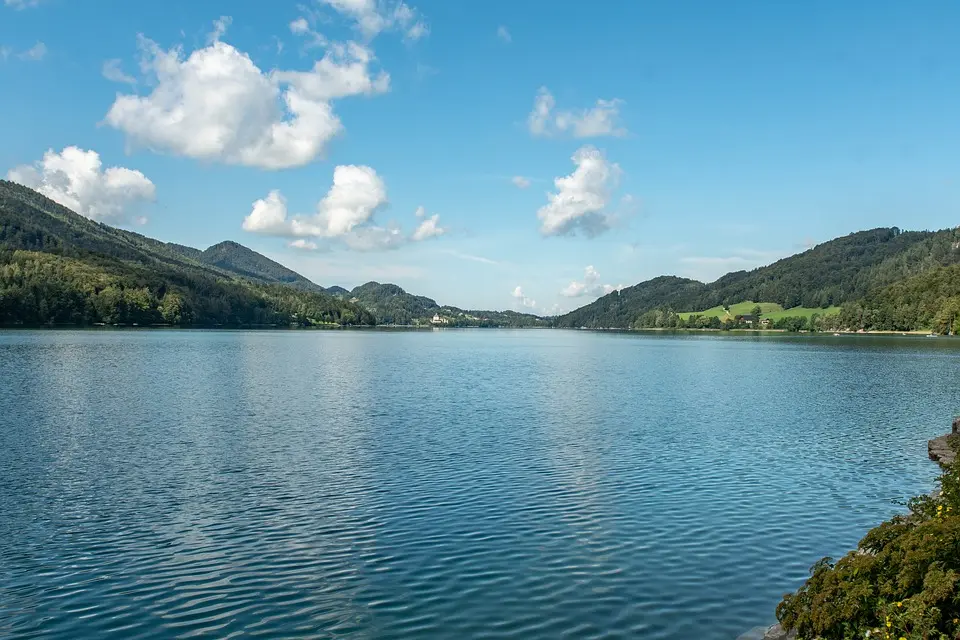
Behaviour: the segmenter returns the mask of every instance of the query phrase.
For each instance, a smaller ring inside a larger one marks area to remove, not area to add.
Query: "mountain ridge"
[[[652,311],[688,312],[699,311],[749,300],[777,303],[786,308],[800,307],[823,308],[853,303],[901,280],[924,273],[934,268],[960,263],[960,231],[955,228],[938,231],[905,231],[892,227],[855,232],[820,244],[810,249],[749,271],[730,272],[709,283],[672,276],[660,276],[603,296],[594,301],[554,319],[554,327],[632,328],[643,315]]]

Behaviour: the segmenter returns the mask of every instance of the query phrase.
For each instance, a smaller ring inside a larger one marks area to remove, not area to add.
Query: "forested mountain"
[[[348,296],[373,313],[381,324],[409,325],[431,324],[435,315],[440,316],[442,324],[451,326],[498,327],[522,327],[549,326],[549,322],[535,315],[508,311],[464,310],[456,307],[440,305],[433,299],[411,294],[395,284],[383,284],[376,282],[369,282],[353,289]]]
[[[240,244],[228,241],[210,247],[204,251],[172,243],[164,243],[142,235],[96,222],[75,213],[31,189],[0,179],[0,245],[27,250],[54,251],[60,254],[76,256],[91,252],[150,265],[159,264],[202,269],[210,273],[238,276],[262,284],[288,284],[309,291],[324,292],[323,288],[313,283],[299,274]]]
[[[260,325],[375,324],[375,317],[360,306],[318,291],[305,291],[307,280],[258,254],[233,243],[218,245],[205,252],[179,245],[163,243],[144,236],[91,221],[28,188],[0,180],[0,324],[96,323],[125,324],[225,325],[229,326]],[[275,284],[287,277],[297,287]]]
[[[659,277],[602,297],[594,302],[555,319],[555,327],[632,327],[642,315],[651,311],[699,311],[722,305],[726,306],[747,300],[777,303],[786,308],[850,305],[866,298],[877,301],[891,285],[960,262],[960,231],[953,229],[936,232],[903,232],[896,228],[884,228],[855,233],[824,243],[804,252],[751,271],[740,271],[728,274],[709,284],[676,277]],[[866,322],[850,328],[880,328],[869,314]]]
[[[230,272],[258,282],[281,284],[292,286],[306,291],[321,292],[327,292],[324,288],[316,284],[299,274],[251,249],[232,241],[225,241],[208,248],[200,254],[199,259],[203,262],[221,268]]]

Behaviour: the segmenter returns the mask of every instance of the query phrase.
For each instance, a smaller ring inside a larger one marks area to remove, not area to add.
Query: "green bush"
[[[909,511],[871,530],[861,541],[858,549],[835,561],[825,558],[812,567],[810,579],[795,593],[787,595],[777,608],[777,617],[786,630],[794,629],[804,639],[843,640],[867,638],[937,640],[960,638],[960,460],[945,469],[938,481],[940,492],[915,498],[908,503]]]

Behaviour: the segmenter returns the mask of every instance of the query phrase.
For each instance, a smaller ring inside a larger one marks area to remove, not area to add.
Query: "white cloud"
[[[112,167],[102,170],[102,163],[98,153],[70,146],[57,153],[51,149],[45,153],[42,159],[33,165],[23,165],[10,170],[7,175],[7,179],[32,188],[79,214],[95,220],[116,224],[130,221],[142,203],[155,200],[155,185],[139,171],[121,167]]]
[[[232,22],[232,17],[228,16],[222,16],[213,22],[214,29],[208,36],[208,44],[209,44],[219,41],[226,33]]]
[[[384,72],[371,75],[370,66],[375,59],[370,49],[354,43],[332,45],[311,71],[276,71],[265,74],[246,54],[219,40],[184,57],[180,47],[165,51],[147,38],[141,38],[142,71],[154,78],[154,87],[150,95],[118,95],[106,116],[106,123],[126,133],[129,141],[159,151],[200,159],[270,169],[281,169],[305,165],[318,157],[343,128],[331,105],[331,100],[356,95],[372,95],[389,90],[389,76]],[[212,35],[219,34],[224,25],[220,20]]]
[[[301,16],[290,23],[289,26],[291,32],[296,35],[302,35],[307,33],[311,30],[308,22],[305,18]]]
[[[512,37],[508,29],[504,26],[500,25],[497,30],[496,34],[499,39],[508,44],[512,42]]]
[[[333,185],[327,195],[320,201],[315,219],[318,227],[308,226],[321,229],[320,236],[333,237],[347,233],[356,226],[369,220],[375,211],[387,202],[386,189],[385,184],[372,168],[365,166],[348,165],[335,167]]]
[[[287,202],[279,190],[273,190],[264,198],[254,202],[251,211],[243,220],[242,229],[254,233],[300,239],[292,242],[290,246],[303,249],[317,249],[320,245],[307,239],[323,239],[327,241],[337,240],[350,249],[361,251],[370,251],[397,248],[409,242],[416,242],[443,235],[447,230],[440,227],[438,213],[428,217],[422,206],[414,213],[421,221],[415,231],[408,237],[394,222],[382,227],[372,223],[374,216],[387,202],[386,186],[375,170],[368,166],[342,165],[334,169],[333,184],[312,215],[288,215]]]
[[[415,211],[415,217],[419,218],[423,218],[426,214],[426,210],[425,209],[422,205],[417,207]]]
[[[528,128],[531,134],[537,136],[546,136],[564,134],[569,134],[577,138],[608,136],[624,136],[627,130],[619,126],[619,109],[623,101],[618,99],[608,100],[598,100],[593,108],[578,110],[556,110],[556,100],[546,87],[542,87],[536,96],[533,109],[528,117]]]
[[[4,0],[5,6],[18,10],[39,6],[42,0]]]
[[[392,2],[388,0],[318,0],[341,14],[355,21],[357,29],[369,40],[386,31],[401,31],[405,39],[415,41],[429,34],[429,28],[419,16],[417,11],[402,1]]]
[[[521,189],[527,189],[531,184],[531,180],[523,176],[514,176],[511,180],[512,184]]]
[[[271,235],[293,235],[292,225],[287,219],[287,212],[286,201],[279,190],[271,190],[265,199],[255,200],[250,214],[245,218],[242,224],[242,228],[247,231]]]
[[[424,219],[419,225],[411,236],[411,240],[415,242],[424,240],[433,237],[438,237],[446,233],[446,230],[438,225],[439,214],[434,214],[428,218]]]
[[[0,46],[0,61],[6,62],[12,52],[11,48],[6,46]]]
[[[125,73],[121,67],[122,61],[118,59],[109,59],[104,62],[102,69],[102,75],[111,82],[124,83],[133,85],[137,84],[136,78]]]
[[[567,176],[556,178],[554,182],[557,192],[548,194],[548,204],[540,208],[536,215],[541,220],[540,232],[547,236],[568,234],[578,228],[590,237],[608,229],[612,223],[612,218],[604,212],[612,191],[617,185],[621,172],[617,164],[608,162],[600,151],[590,146],[583,146],[571,157],[577,167],[573,173]]]
[[[333,44],[323,58],[315,63],[312,71],[277,71],[272,74],[273,78],[281,83],[287,83],[299,94],[306,99],[320,103],[328,102],[334,99],[357,95],[374,95],[388,91],[390,79],[388,74],[382,71],[374,76],[370,74],[369,66],[375,59],[370,49],[352,42],[345,44]]]
[[[289,23],[290,30],[294,35],[307,37],[308,41],[305,48],[320,47],[324,47],[328,45],[328,41],[326,37],[312,29],[310,23],[305,17],[302,16]]]
[[[600,276],[596,269],[591,264],[585,268],[584,277],[582,281],[571,281],[567,287],[560,291],[560,295],[567,297],[578,297],[587,296],[596,297],[608,294],[622,289],[626,286],[621,284],[616,285],[604,284],[600,284],[599,280]]]
[[[512,295],[522,306],[532,308],[536,306],[536,301],[532,299],[527,297],[524,293],[521,286],[517,286],[513,291]]]
[[[360,227],[343,236],[344,243],[351,249],[357,251],[379,251],[399,248],[406,243],[407,239],[396,225],[390,225],[386,227],[372,226]]]
[[[300,239],[293,240],[288,243],[288,247],[295,248],[305,250],[315,250],[319,247],[315,242],[302,238],[298,238]]]
[[[34,46],[18,55],[20,59],[28,61],[41,61],[46,55],[48,50],[46,46],[43,42],[38,41]]]

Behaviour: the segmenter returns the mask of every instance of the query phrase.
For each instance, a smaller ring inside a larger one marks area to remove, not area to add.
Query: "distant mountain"
[[[382,324],[406,325],[423,325],[432,323],[434,316],[439,316],[441,324],[449,326],[498,327],[544,327],[550,325],[546,320],[537,316],[509,311],[466,310],[455,307],[440,305],[431,298],[411,294],[395,284],[383,284],[376,282],[369,282],[355,288],[349,293],[350,297],[374,314]]]
[[[334,285],[325,289],[328,294],[339,297],[349,295],[350,291],[342,287]]]
[[[960,263],[960,230],[951,229],[935,232],[903,232],[896,228],[884,228],[855,233],[821,244],[809,250],[754,270],[730,273],[710,284],[669,276],[662,276],[604,296],[589,304],[554,320],[554,325],[560,327],[596,327],[629,328],[644,314],[652,310],[699,311],[722,305],[726,306],[748,300],[781,304],[784,308],[805,307],[823,308],[857,302],[897,282],[940,267]]]
[[[92,323],[210,325],[285,324],[375,324],[375,318],[362,307],[329,295],[308,280],[253,251],[235,243],[222,243],[204,251],[153,239],[86,219],[27,187],[0,180],[0,323],[31,324],[61,323],[84,324]]]
[[[284,284],[308,291],[330,293],[322,287],[312,282],[301,275],[266,257],[261,254],[235,242],[225,241],[208,248],[199,255],[199,261],[212,265],[257,282]]]

